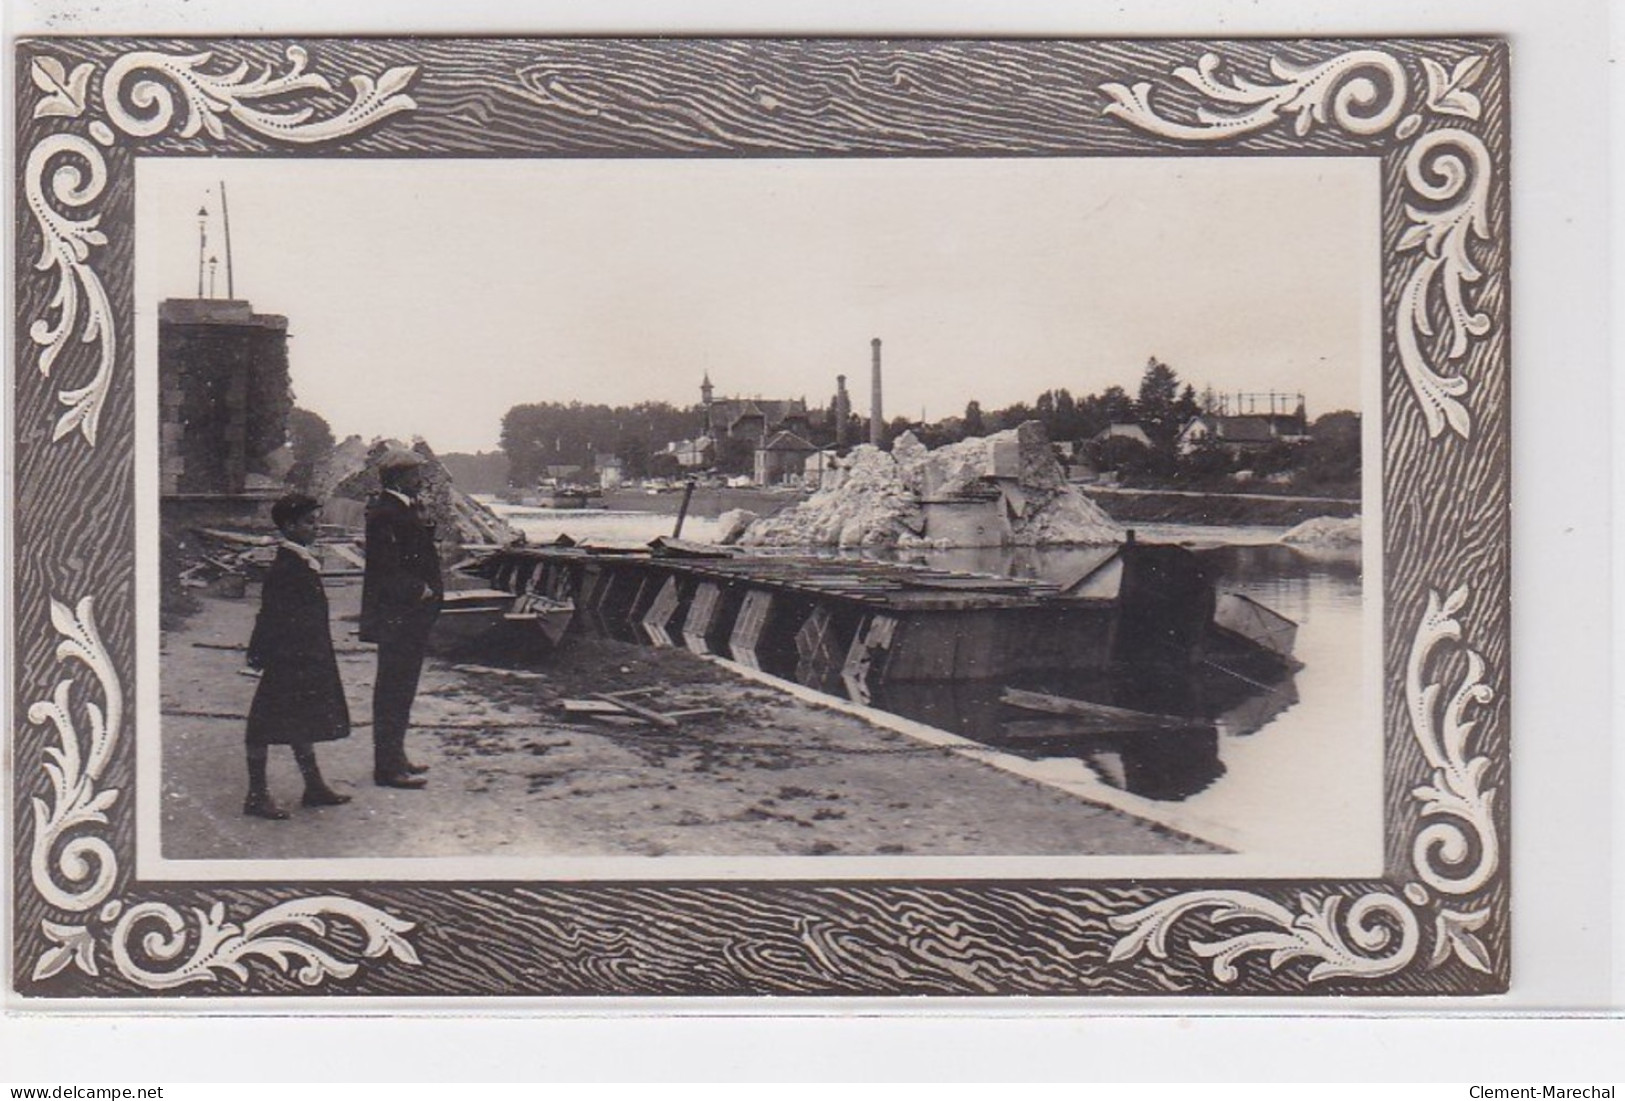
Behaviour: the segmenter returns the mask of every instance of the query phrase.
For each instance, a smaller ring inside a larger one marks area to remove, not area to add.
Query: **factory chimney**
[[[850,399],[846,386],[846,375],[837,375],[837,390],[834,411],[837,448],[844,451],[848,445],[848,423],[851,411]]]
[[[881,446],[883,442],[884,428],[882,398],[881,349],[881,338],[873,338],[871,342],[872,350],[872,386],[870,428],[870,443],[877,447]]]

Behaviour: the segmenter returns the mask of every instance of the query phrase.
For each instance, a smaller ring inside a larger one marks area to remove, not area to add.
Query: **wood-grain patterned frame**
[[[14,720],[10,750],[12,987],[30,1001],[170,995],[246,998],[311,994],[348,998],[813,995],[1439,994],[1508,989],[1508,177],[1506,44],[1488,39],[1231,41],[835,39],[161,39],[57,37],[17,44],[13,539]],[[137,156],[301,157],[1343,156],[1377,158],[1382,169],[1385,875],[1378,880],[453,883],[142,882],[135,874],[135,617],[133,183]]]

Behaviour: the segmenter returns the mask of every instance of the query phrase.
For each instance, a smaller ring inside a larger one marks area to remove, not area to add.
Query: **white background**
[[[1625,774],[1611,744],[1625,714],[1611,687],[1613,593],[1625,574],[1610,546],[1610,506],[1625,470],[1610,450],[1611,414],[1625,408],[1610,390],[1609,147],[1611,78],[1609,8],[1605,0],[1320,3],[1274,0],[1210,3],[684,3],[519,4],[395,2],[385,22],[378,6],[308,0],[280,4],[194,0],[137,3],[7,0],[7,33],[655,32],[1107,35],[1506,34],[1512,39],[1514,148],[1514,691],[1514,994],[1504,999],[1418,1006],[1390,1002],[1046,1003],[1029,1006],[952,1005],[953,1016],[818,1005],[793,1007],[818,1017],[650,1017],[648,1005],[589,1019],[311,1019],[309,1012],[279,1019],[32,1018],[10,1015],[0,1025],[0,1081],[65,1083],[264,1080],[805,1079],[1319,1080],[1576,1081],[1625,1078],[1625,1032],[1620,1020],[1486,1019],[1485,1014],[1614,1014],[1625,1001],[1625,954],[1619,917],[1625,855],[1615,811]],[[757,1003],[720,1009],[733,1014],[774,1010]]]

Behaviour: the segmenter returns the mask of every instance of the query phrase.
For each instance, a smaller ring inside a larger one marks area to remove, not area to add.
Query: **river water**
[[[1130,807],[1248,854],[1254,866],[1282,875],[1369,875],[1381,870],[1382,746],[1377,678],[1380,662],[1371,628],[1377,612],[1363,600],[1362,564],[1358,553],[1305,552],[1278,542],[1283,528],[1136,525],[1140,541],[1191,545],[1217,569],[1219,589],[1250,597],[1299,624],[1294,654],[1304,667],[1284,682],[1245,683],[1224,670],[1214,671],[1196,697],[1212,704],[1188,730],[1168,734],[1003,741],[987,709],[940,691],[876,704],[1028,758],[1050,758],[1086,769],[1094,780],[1132,796]],[[672,531],[672,516],[638,512],[514,508],[498,504],[493,506],[537,543],[566,534],[578,540],[641,544]],[[937,567],[1069,583],[1101,561],[1100,548],[977,548],[905,554],[904,558]],[[682,536],[701,542],[716,537],[716,520],[690,516]],[[1059,693],[1090,697],[1076,686],[1057,686]]]

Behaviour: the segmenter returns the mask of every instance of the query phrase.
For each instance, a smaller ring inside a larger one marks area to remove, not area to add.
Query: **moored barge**
[[[1070,584],[963,573],[866,559],[744,553],[658,541],[651,547],[619,550],[569,545],[515,546],[489,553],[474,567],[497,591],[573,603],[572,629],[655,646],[679,646],[732,661],[829,693],[869,704],[884,688],[962,682],[1030,682],[1035,676],[1103,673],[1122,668],[1176,670],[1215,666],[1240,677],[1274,678],[1295,669],[1292,621],[1240,595],[1220,592],[1203,557],[1182,547],[1132,541],[1102,550],[1099,564]]]

